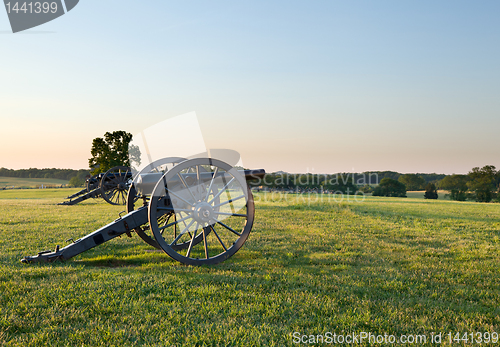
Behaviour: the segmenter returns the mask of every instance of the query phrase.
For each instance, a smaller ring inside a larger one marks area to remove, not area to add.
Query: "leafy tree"
[[[354,177],[354,182],[358,185],[363,185],[367,184],[369,185],[374,184],[378,184],[382,179],[388,177],[397,180],[401,174],[397,172],[391,171],[368,171],[361,173],[350,173],[348,174]]]
[[[446,190],[450,191],[450,199],[458,201],[465,201],[467,197],[467,193],[468,189],[467,183],[469,180],[469,176],[465,175],[453,174],[454,175],[447,176],[440,181],[438,185],[439,185],[440,189]]]
[[[68,184],[71,187],[82,187],[84,185],[85,181],[81,179],[77,176],[75,176],[71,178]]]
[[[380,181],[380,184],[374,189],[373,196],[399,197],[406,197],[406,186],[402,183],[396,180],[386,177]]]
[[[424,185],[426,182],[424,178],[419,175],[415,174],[404,174],[404,175],[399,176],[398,181],[402,183],[406,186],[406,189],[410,191],[419,190],[423,189]]]
[[[424,173],[417,173],[417,175],[421,176],[426,182],[427,183],[433,183],[435,184],[440,180],[447,176],[444,174],[430,173],[432,174]]]
[[[426,191],[424,195],[424,198],[427,199],[438,199],[438,195],[436,187],[434,183],[428,183],[426,187]]]
[[[470,180],[467,184],[469,189],[474,192],[474,197],[476,201],[481,202],[490,202],[494,196],[495,192],[497,188],[496,186],[497,172],[495,166],[487,165],[482,168],[476,167],[471,170],[468,175]]]
[[[360,191],[366,194],[373,193],[374,189],[372,186],[368,185],[364,185],[360,187],[359,190]]]
[[[129,166],[128,148],[129,144],[132,139],[132,134],[122,131],[115,131],[111,133],[109,132],[105,133],[104,138],[95,138],[92,143],[91,154],[92,156],[89,160],[89,167],[92,168],[91,174],[95,174],[105,172],[115,166]]]

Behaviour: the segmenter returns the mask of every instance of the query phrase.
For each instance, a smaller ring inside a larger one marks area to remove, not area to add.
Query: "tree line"
[[[352,173],[356,183],[357,182],[361,183],[362,179],[368,177],[377,177],[379,182],[375,183],[368,181],[364,183],[369,185],[373,184],[377,184],[381,182],[384,178],[388,178],[399,181],[409,186],[407,190],[417,190],[424,189],[427,183],[433,183],[435,184],[448,175],[444,175],[446,174],[428,173],[404,174],[392,171],[368,171],[361,173]],[[416,187],[408,183],[415,177],[418,177],[417,187]],[[341,173],[344,175],[347,173]]]
[[[450,192],[450,199],[458,201],[463,201],[470,200],[480,202],[488,202],[495,201],[500,202],[500,169],[498,172],[495,166],[488,165],[481,168],[477,167],[473,168],[468,174],[461,174],[445,175],[441,180],[428,182],[420,174],[407,174],[401,175],[396,179],[386,177],[381,180],[379,185],[372,189],[374,196],[389,196],[406,197],[406,191],[425,190],[424,197],[428,199],[438,199],[437,189],[445,190]],[[365,192],[368,189],[364,187]]]
[[[82,180],[86,180],[84,178],[90,174],[90,170],[79,169],[81,170],[65,169],[48,168],[40,169],[34,168],[15,170],[1,167],[0,170],[0,176],[5,177],[32,178],[58,179],[63,180],[70,180],[74,177],[77,177]]]
[[[424,174],[403,174],[391,171],[373,171],[361,173],[341,173],[329,175],[325,174],[292,174],[281,172],[267,174],[263,179],[253,183],[252,185],[273,189],[298,191],[311,190],[320,190],[348,194],[354,194],[359,191],[377,196],[398,197],[406,197],[406,191],[422,191],[426,199],[438,199],[438,189],[449,191],[450,199],[460,201],[471,200],[481,202],[500,201],[500,171],[496,170],[495,166],[488,165],[481,168],[475,167],[467,175]]]
[[[345,191],[348,189],[355,192],[359,189],[367,194],[373,192],[373,187],[378,185],[384,180],[390,179],[403,183],[407,190],[414,190],[425,189],[426,183],[436,183],[445,177],[445,174],[403,174],[391,171],[369,171],[361,173],[351,173],[347,172],[332,174],[314,174],[310,173],[304,174],[293,174],[279,171],[279,172],[266,174],[265,179],[255,182],[254,185],[276,189],[312,189],[335,190]]]
[[[488,165],[481,168],[477,167],[473,168],[467,175],[462,175],[456,174],[445,177],[439,183],[439,188],[450,191],[450,198],[457,201],[474,200],[480,202],[489,202],[493,200],[500,201],[500,194],[499,190],[500,184],[500,169],[498,172],[495,166]]]
[[[279,172],[266,174],[264,178],[248,182],[252,186],[265,187],[271,189],[299,191],[316,190],[326,190],[338,193],[347,194],[353,194],[358,191],[358,187],[354,182],[349,173],[349,176],[338,174],[333,175],[323,174],[314,174],[310,173],[304,174],[294,174]]]

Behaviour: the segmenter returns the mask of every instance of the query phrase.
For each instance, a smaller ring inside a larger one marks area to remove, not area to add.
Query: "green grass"
[[[6,177],[0,176],[0,189],[5,187],[10,188],[14,187],[19,188],[24,188],[39,187],[43,185],[46,186],[55,186],[66,185],[70,181],[57,179],[37,178],[26,178],[10,177]]]
[[[72,190],[33,190],[29,191],[0,191],[0,346],[130,346],[134,345],[167,346],[292,346],[292,335],[295,331],[305,334],[365,332],[396,335],[439,332],[500,331],[500,296],[498,259],[500,254],[500,204],[461,203],[452,201],[369,197],[362,201],[318,200],[316,196],[306,197],[288,194],[283,200],[278,194],[257,194],[256,218],[250,239],[237,254],[222,264],[210,267],[189,267],[172,261],[163,253],[154,251],[136,236],[117,238],[64,263],[24,265],[18,261],[24,256],[65,244],[64,240],[81,237],[115,219],[123,208],[92,200],[73,206],[55,206]]]

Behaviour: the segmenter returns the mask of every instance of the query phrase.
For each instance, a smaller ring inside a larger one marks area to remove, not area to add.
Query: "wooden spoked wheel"
[[[247,186],[245,178],[235,169],[229,165],[219,160],[204,158],[183,161],[163,175],[154,189],[149,203],[148,214],[150,228],[158,244],[170,257],[184,264],[197,265],[206,265],[215,264],[225,260],[233,255],[240,249],[247,239],[252,227],[255,213],[253,198]],[[201,236],[203,242],[198,241]],[[172,218],[174,214],[176,219],[167,219]]]
[[[127,193],[130,185],[132,181],[132,173],[130,167],[121,166],[117,166],[112,168],[106,172],[102,178],[100,183],[101,195],[104,200],[109,203],[113,205],[125,205],[127,201]]]
[[[91,192],[93,190],[100,187],[99,186],[98,174],[92,176],[87,180],[86,185],[87,192]]]
[[[134,178],[134,182],[129,189],[127,199],[127,213],[128,213],[142,206],[148,206],[151,194],[142,189],[137,183],[140,176],[146,174],[160,174],[159,177],[160,177],[171,169],[177,164],[186,160],[186,158],[174,157],[160,159],[148,165],[139,172]],[[161,249],[151,232],[148,222],[134,229],[138,236],[154,248]],[[159,223],[168,223],[176,219],[178,216],[165,214],[159,221]],[[187,247],[188,245],[179,244],[178,247]],[[196,241],[201,242],[202,240],[202,236]]]

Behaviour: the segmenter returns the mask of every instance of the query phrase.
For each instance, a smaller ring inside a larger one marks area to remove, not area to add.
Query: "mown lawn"
[[[369,197],[362,201],[333,199],[292,195],[257,194],[256,219],[250,239],[237,254],[224,263],[210,267],[189,267],[172,261],[165,254],[153,250],[136,236],[115,239],[64,263],[24,265],[18,261],[24,256],[50,249],[70,238],[76,239],[115,219],[123,208],[109,205],[100,200],[87,201],[75,206],[56,206],[71,190],[33,190],[29,191],[0,191],[0,346],[129,346],[133,345],[168,346],[271,346],[294,345],[292,333],[309,334],[368,332],[375,334],[429,334],[433,332],[500,332],[500,271],[498,261],[500,253],[500,204]],[[449,345],[444,337],[442,345]]]

